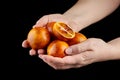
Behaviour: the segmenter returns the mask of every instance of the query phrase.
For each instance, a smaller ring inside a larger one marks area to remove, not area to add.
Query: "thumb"
[[[48,15],[44,15],[46,16],[41,17],[36,23],[33,27],[33,28],[36,27],[41,27],[45,26],[48,22]]]
[[[91,49],[91,47],[89,45],[89,41],[87,40],[78,44],[73,45],[69,47],[65,50],[66,54],[70,55],[77,54],[82,53],[80,52],[90,51]]]

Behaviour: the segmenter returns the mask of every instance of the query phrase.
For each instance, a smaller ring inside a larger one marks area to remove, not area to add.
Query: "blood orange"
[[[55,40],[53,41],[48,45],[47,50],[47,54],[52,56],[57,57],[63,58],[66,54],[65,53],[65,49],[69,47],[68,43],[67,43],[64,41],[59,40]]]
[[[55,23],[54,23],[53,27],[52,31],[53,29],[53,34],[60,40],[66,41],[75,37],[75,32],[70,28],[71,27],[66,24],[61,22],[57,22]]]

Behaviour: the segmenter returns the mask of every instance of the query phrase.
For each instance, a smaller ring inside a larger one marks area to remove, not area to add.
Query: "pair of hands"
[[[81,43],[74,45],[71,46],[65,50],[65,51],[68,56],[63,57],[65,58],[60,58],[47,55],[43,54],[45,53],[45,50],[44,49],[40,49],[37,51],[36,51],[32,49],[31,49],[29,53],[31,56],[34,55],[38,55],[39,59],[40,58],[49,65],[55,69],[66,69],[75,68],[79,68],[86,65],[96,62],[108,60],[113,56],[110,53],[113,51],[110,49],[113,49],[111,45],[107,43],[100,39],[94,38],[88,38],[87,40]],[[46,15],[39,19],[35,25],[44,26],[48,23],[51,22],[57,21],[61,21],[65,23],[70,25],[73,30],[76,31],[77,31],[79,27],[80,30],[79,24],[78,26],[76,23],[65,16],[60,14],[49,14],[51,15]],[[29,46],[28,42],[26,41],[28,40],[24,40],[22,43],[22,47],[24,48],[28,48]]]

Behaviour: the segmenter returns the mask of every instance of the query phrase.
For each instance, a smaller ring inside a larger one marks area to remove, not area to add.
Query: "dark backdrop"
[[[118,60],[114,61],[110,61],[95,63],[89,65],[81,68],[76,69],[62,70],[55,70],[49,66],[36,56],[30,56],[28,52],[29,52],[29,49],[22,48],[22,46],[21,45],[23,40],[26,39],[27,34],[29,30],[30,30],[37,20],[44,15],[54,13],[63,13],[73,5],[78,0],[37,0],[23,1],[17,0],[10,4],[6,7],[7,18],[8,19],[4,21],[8,21],[10,22],[9,25],[11,26],[7,26],[10,31],[10,33],[6,35],[8,35],[12,32],[12,36],[8,36],[13,40],[9,41],[10,44],[8,49],[10,48],[9,52],[6,55],[7,61],[5,58],[4,61],[6,60],[5,64],[9,64],[6,67],[8,74],[10,74],[15,73],[15,74],[10,77],[14,78],[14,75],[15,75],[20,78],[28,77],[33,78],[37,78],[41,79],[42,78],[46,79],[47,78],[51,80],[51,79],[58,80],[73,80],[71,79],[78,80],[83,80],[90,79],[88,80],[97,79],[117,78],[115,79],[119,78],[120,66],[120,61]],[[102,20],[96,23],[81,31],[84,34],[89,38],[90,37],[102,38],[103,40],[108,41],[117,37],[120,36],[119,25],[120,27],[119,21],[120,15],[120,11],[119,7],[116,11]],[[6,25],[8,24],[7,22]],[[15,42],[15,46],[14,44]]]

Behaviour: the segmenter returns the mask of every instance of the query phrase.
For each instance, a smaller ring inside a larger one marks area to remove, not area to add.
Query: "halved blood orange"
[[[55,36],[60,40],[66,41],[75,37],[75,33],[70,27],[70,26],[62,22],[55,22],[53,26],[53,29],[52,29],[54,36]]]

